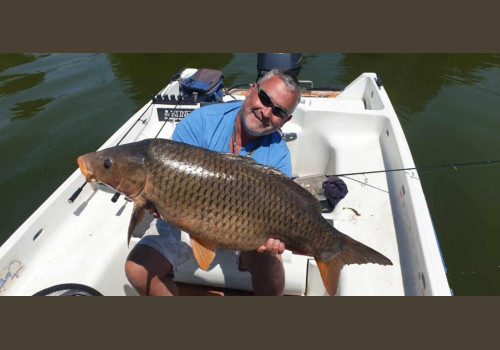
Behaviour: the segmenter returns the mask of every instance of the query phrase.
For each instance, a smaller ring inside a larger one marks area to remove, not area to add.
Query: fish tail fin
[[[374,263],[382,265],[393,265],[390,259],[371,248],[357,241],[346,235],[344,235],[344,245],[342,251],[331,260],[327,262],[319,260],[315,258],[325,287],[329,295],[336,295],[341,270],[344,265]]]

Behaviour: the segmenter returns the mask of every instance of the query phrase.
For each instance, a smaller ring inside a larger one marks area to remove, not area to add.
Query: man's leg
[[[140,295],[165,296],[178,295],[178,291],[173,278],[173,266],[166,258],[155,249],[145,245],[137,244],[130,253],[125,264],[125,271],[128,279],[134,288],[138,291]]]
[[[266,253],[260,253],[256,251],[247,251],[241,252],[240,259],[240,268],[248,270],[251,274],[254,291],[256,295],[283,295],[285,280],[285,275],[281,255],[272,256]]]

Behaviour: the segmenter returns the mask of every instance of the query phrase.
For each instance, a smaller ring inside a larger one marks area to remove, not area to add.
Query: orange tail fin
[[[316,260],[325,288],[330,295],[336,295],[341,270],[344,265],[355,264],[375,263],[382,265],[393,265],[391,261],[388,258],[369,247],[353,239],[346,235],[344,235],[345,243],[342,251],[336,256],[331,261],[327,262]]]

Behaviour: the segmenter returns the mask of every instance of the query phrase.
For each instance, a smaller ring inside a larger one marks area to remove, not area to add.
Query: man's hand
[[[257,248],[257,251],[260,253],[266,252],[266,253],[271,255],[272,256],[276,256],[283,253],[285,249],[285,244],[278,239],[273,238],[269,238],[266,243]]]

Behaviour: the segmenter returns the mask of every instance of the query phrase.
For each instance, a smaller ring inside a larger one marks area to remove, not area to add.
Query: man
[[[173,135],[172,140],[190,144],[221,152],[229,152],[244,156],[250,156],[259,163],[274,167],[291,177],[291,162],[289,150],[277,130],[290,120],[293,112],[300,101],[300,88],[296,79],[278,70],[272,70],[251,86],[244,101],[211,105],[195,110],[178,124]],[[150,229],[130,253],[125,265],[126,276],[140,295],[177,295],[178,291],[173,278],[173,268],[187,261],[192,255],[188,235],[159,219],[153,221]],[[286,246],[277,239],[271,238],[255,251],[241,252],[239,258],[239,269],[251,272],[253,289],[257,295],[283,295],[285,279],[281,256]],[[151,210],[154,216],[158,216],[156,210]]]

